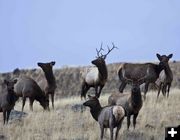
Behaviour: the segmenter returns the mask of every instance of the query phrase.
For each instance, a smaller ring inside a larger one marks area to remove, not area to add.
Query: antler
[[[103,50],[104,52],[104,49],[102,47],[103,43],[101,41],[101,46],[99,50],[96,48],[97,53],[97,57],[100,57],[102,56],[102,52],[101,55],[101,56],[98,54]]]
[[[112,43],[113,46],[110,50],[109,46],[107,46],[108,48],[108,52],[104,55],[102,55],[105,60],[107,56],[114,48],[119,49],[114,45],[113,41]]]

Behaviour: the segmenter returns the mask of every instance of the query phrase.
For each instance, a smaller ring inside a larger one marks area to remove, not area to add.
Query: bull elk
[[[113,44],[115,43],[112,43],[113,47],[110,49],[108,46],[108,52],[104,55],[100,52],[105,49],[102,48],[102,42],[101,45],[100,50],[96,49],[97,53],[97,58],[91,62],[91,63],[96,66],[87,69],[82,72],[83,81],[81,91],[81,99],[82,97],[86,98],[86,94],[90,87],[94,87],[95,89],[95,95],[98,99],[99,98],[101,93],[102,89],[104,86],[107,80],[108,76],[108,71],[107,69],[105,60],[108,54],[115,48],[118,48]]]
[[[127,83],[127,80],[123,77],[127,77],[128,79],[137,80],[143,77],[145,77],[144,80],[139,84],[145,83],[144,99],[146,99],[146,94],[148,90],[148,87],[150,83],[155,83],[158,78],[160,73],[163,69],[166,70],[167,70],[167,66],[169,66],[168,62],[171,57],[172,59],[173,54],[167,55],[169,56],[157,54],[156,55],[160,62],[158,63],[160,64],[146,63],[141,64],[137,63],[136,64],[130,63],[125,63],[121,64],[121,65],[118,70],[118,75],[121,82],[121,84],[119,88],[120,93],[122,93]]]

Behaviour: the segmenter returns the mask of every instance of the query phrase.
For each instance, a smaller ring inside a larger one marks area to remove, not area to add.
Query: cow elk
[[[127,129],[129,129],[130,123],[131,115],[133,115],[133,125],[135,130],[136,123],[136,119],[143,104],[140,88],[140,83],[141,83],[143,79],[140,79],[136,81],[134,81],[130,79],[125,79],[132,84],[131,93],[127,94],[113,94],[110,96],[109,96],[108,100],[108,104],[111,105],[118,105],[122,106],[125,110],[125,116],[127,116]]]
[[[157,97],[158,99],[161,89],[163,94],[165,97],[167,92],[167,97],[169,97],[169,93],[172,81],[173,81],[173,74],[168,64],[166,62],[165,65],[165,69],[161,72],[157,81],[156,82],[156,83],[159,87]]]
[[[8,123],[9,118],[11,110],[13,109],[18,98],[15,93],[14,90],[14,84],[18,81],[16,80],[4,80],[4,82],[6,85],[6,89],[5,93],[1,94],[0,97],[0,112],[3,112],[3,116],[4,124],[7,123]]]
[[[33,110],[33,104],[34,100],[38,101],[42,107],[46,110],[48,109],[49,111],[49,100],[48,98],[38,85],[32,78],[26,76],[22,76],[16,79],[18,79],[18,80],[14,87],[14,90],[16,94],[18,97],[22,97],[22,112],[26,101],[26,98],[29,98],[30,104],[30,109]]]
[[[43,91],[44,91],[47,96],[51,95],[52,106],[54,110],[54,98],[55,90],[57,87],[55,78],[53,73],[53,69],[52,71],[54,64],[55,66],[55,61],[51,61],[53,62],[45,63],[37,63],[38,66],[42,68],[43,72],[44,72],[45,78],[40,80],[38,83]]]
[[[146,99],[146,94],[148,90],[148,87],[150,83],[155,83],[159,76],[160,72],[164,69],[166,72],[169,66],[168,62],[170,58],[171,58],[173,54],[167,55],[169,56],[164,55],[156,54],[158,59],[160,60],[159,64],[148,63],[138,64],[140,63],[135,64],[131,63],[125,63],[121,64],[121,65],[118,70],[118,75],[121,82],[121,84],[119,88],[120,93],[122,93],[127,83],[126,79],[123,77],[127,77],[129,79],[135,80],[139,79],[143,77],[145,77],[144,81],[141,81],[143,82],[139,84],[145,83],[144,99]]]
[[[98,99],[99,98],[102,90],[107,80],[108,76],[108,71],[107,69],[105,60],[108,54],[115,48],[117,48],[112,42],[113,46],[111,49],[108,46],[108,51],[107,53],[103,55],[101,52],[103,49],[101,43],[101,47],[98,51],[98,49],[96,49],[97,53],[97,58],[91,62],[96,67],[92,67],[83,71],[82,73],[83,81],[81,91],[81,99],[82,97],[86,98],[86,94],[88,90],[92,87],[96,88],[95,89],[95,95]]]
[[[125,111],[124,111],[123,107],[117,105],[113,106],[101,107],[100,103],[97,97],[93,97],[89,95],[89,100],[82,105],[90,107],[90,111],[93,118],[99,123],[101,131],[101,140],[103,139],[104,132],[104,128],[110,128],[111,140],[113,140],[113,130],[116,126],[117,127],[116,132],[115,140],[117,140],[118,136],[118,133],[121,127],[121,125],[125,115]]]

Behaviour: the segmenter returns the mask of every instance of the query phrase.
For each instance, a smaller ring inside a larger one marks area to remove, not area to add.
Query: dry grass
[[[2,117],[1,120],[0,131],[0,135],[4,135],[7,139],[12,140],[74,140],[95,140],[99,139],[99,132],[100,132],[98,124],[90,115],[89,109],[82,113],[80,112],[75,112],[71,110],[71,105],[73,104],[82,102],[79,97],[70,97],[72,98],[57,100],[55,103],[56,110],[48,112],[44,112],[42,108],[37,104],[39,103],[34,104],[34,112],[30,112],[28,102],[26,104],[25,108],[25,112],[29,113],[27,117],[22,120],[18,121],[14,121],[10,122],[7,126],[2,126]],[[157,103],[156,100],[156,93],[152,92],[148,93],[146,102],[144,102],[143,106],[137,119],[137,127],[133,131],[132,124],[129,131],[126,130],[126,118],[124,121],[119,135],[119,139],[124,140],[160,140],[164,139],[164,127],[177,125],[180,121],[180,103],[179,105],[180,97],[180,90],[173,89],[170,94],[169,99],[165,99],[161,95]],[[103,105],[107,105],[107,101],[109,94],[107,94],[99,98]],[[21,110],[21,102],[15,106],[15,110]],[[107,131],[105,135],[105,139],[109,139],[109,131]]]

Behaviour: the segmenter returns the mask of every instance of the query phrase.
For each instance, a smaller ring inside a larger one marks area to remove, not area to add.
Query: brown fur
[[[33,110],[33,104],[34,100],[37,100],[40,104],[45,110],[48,109],[49,109],[49,101],[45,94],[38,85],[32,78],[26,76],[22,76],[19,78],[18,79],[17,83],[16,83],[14,88],[15,92],[18,97],[22,97],[23,102],[22,103],[22,112],[26,101],[26,98],[29,98],[30,102],[30,109]]]
[[[113,47],[110,49],[108,46],[108,50],[107,54],[103,55],[102,52],[100,56],[100,53],[103,49],[101,43],[101,46],[100,50],[97,50],[96,48],[97,54],[97,59],[93,60],[91,63],[95,65],[97,67],[98,71],[99,72],[94,74],[98,76],[96,78],[96,76],[91,79],[90,78],[91,83],[87,81],[90,79],[86,79],[88,74],[89,73],[83,74],[85,73],[81,73],[83,76],[83,80],[81,90],[81,99],[82,97],[86,98],[86,95],[88,91],[91,87],[94,87],[95,89],[95,95],[98,99],[99,98],[102,90],[106,82],[108,77],[108,73],[105,60],[108,54],[115,48],[117,48],[113,43]]]
[[[51,95],[52,106],[54,110],[54,97],[55,91],[57,87],[56,85],[56,81],[53,73],[53,69],[52,71],[54,64],[55,66],[55,62],[53,60],[52,62],[46,63],[37,63],[38,66],[42,68],[43,72],[44,72],[45,78],[41,79],[38,83],[43,91],[44,91],[47,96]]]
[[[164,66],[168,65],[168,62],[169,60],[172,56],[172,54],[168,55],[169,56],[164,55],[160,56],[162,55],[157,54],[157,56],[160,62],[157,66],[157,64],[149,63],[137,64],[139,63],[134,64],[130,63],[125,63],[120,66],[118,70],[118,75],[121,82],[121,84],[119,88],[119,91],[122,93],[127,83],[127,80],[123,77],[127,77],[129,79],[133,80],[142,79],[143,77],[144,81],[141,83],[139,84],[145,83],[144,99],[145,97],[146,99],[146,94],[148,90],[148,87],[150,83],[155,83],[158,78],[161,71],[167,68]]]
[[[110,128],[111,140],[113,140],[113,130],[116,126],[117,127],[116,132],[115,140],[117,140],[118,136],[118,133],[121,127],[122,123],[123,120],[125,115],[125,111],[124,111],[123,107],[119,106],[111,106],[101,107],[100,103],[99,102],[98,98],[94,97],[93,97],[89,95],[89,100],[84,103],[83,105],[90,107],[90,111],[93,118],[99,123],[101,131],[101,140],[103,139],[104,132],[104,128]]]
[[[122,106],[125,110],[127,118],[127,129],[129,129],[130,123],[130,118],[132,114],[133,116],[133,123],[134,129],[136,124],[136,119],[141,108],[143,103],[142,104],[142,100],[139,84],[135,83],[133,83],[132,86],[131,93],[129,94],[113,94],[110,96],[109,96],[108,100],[108,104],[111,105],[118,105]]]
[[[1,94],[0,97],[0,112],[3,112],[3,116],[4,124],[7,123],[8,123],[9,117],[11,111],[14,107],[15,106],[15,102],[16,102],[18,98],[15,93],[14,90],[14,84],[18,81],[16,80],[10,81],[4,80],[4,82],[6,85],[6,89],[5,93]]]
[[[156,82],[156,83],[159,87],[157,97],[158,99],[160,92],[161,89],[163,94],[165,97],[166,95],[166,91],[167,93],[167,97],[169,97],[169,93],[172,81],[173,81],[173,74],[169,66],[169,65],[164,66],[167,68],[161,72],[157,81]]]

